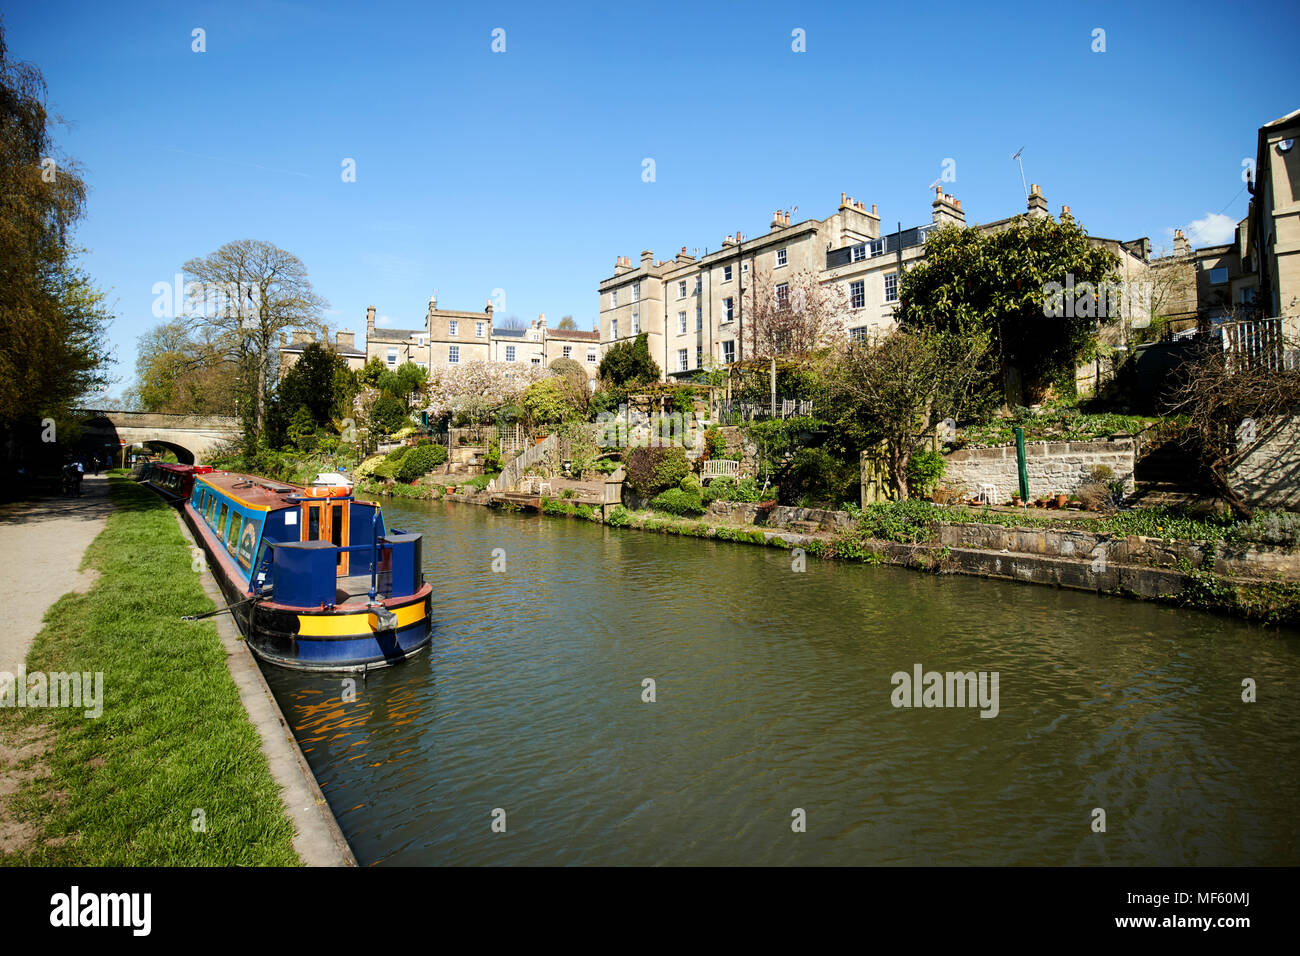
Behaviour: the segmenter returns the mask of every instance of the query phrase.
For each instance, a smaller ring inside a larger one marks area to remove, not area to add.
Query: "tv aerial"
[[[1028,199],[1028,192],[1025,178],[1023,170],[1023,164],[1021,156],[1025,147],[1024,145],[1010,157],[1018,163],[1022,179],[1022,185],[1025,195],[1027,201]]]

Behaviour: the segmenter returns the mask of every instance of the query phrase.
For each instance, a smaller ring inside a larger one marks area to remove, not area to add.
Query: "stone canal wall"
[[[1089,483],[1091,469],[1098,466],[1110,467],[1116,480],[1124,480],[1126,494],[1133,491],[1135,457],[1135,443],[1132,438],[1124,437],[1106,441],[1070,442],[1035,442],[1026,444],[1026,465],[1031,499],[1057,493],[1073,494],[1083,485]],[[1009,445],[991,448],[964,449],[947,454],[943,486],[963,489],[971,498],[977,494],[981,485],[994,484],[998,503],[1008,500],[1019,488],[1016,446]]]

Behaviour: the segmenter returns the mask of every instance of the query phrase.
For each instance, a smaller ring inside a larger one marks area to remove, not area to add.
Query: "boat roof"
[[[256,476],[220,471],[216,471],[196,477],[197,482],[207,484],[240,504],[252,509],[268,511],[298,506],[298,502],[287,500],[294,496],[314,497],[320,500],[329,500],[318,495],[312,495],[302,486],[286,482],[278,482]],[[351,493],[346,489],[340,489],[339,497],[346,497]]]

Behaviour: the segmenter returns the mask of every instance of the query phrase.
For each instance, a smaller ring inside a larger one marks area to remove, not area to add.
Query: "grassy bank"
[[[182,623],[180,617],[213,607],[191,566],[191,552],[171,509],[148,490],[117,476],[109,488],[116,508],[87,552],[84,564],[101,574],[87,594],[67,594],[52,607],[27,659],[28,672],[103,672],[102,717],[86,718],[83,709],[0,709],[0,739],[6,750],[5,778],[20,781],[1,809],[7,826],[28,828],[31,835],[25,846],[1,858],[7,864],[109,866],[198,865],[296,865],[292,829],[266,761],[225,662],[225,653],[212,622]]]

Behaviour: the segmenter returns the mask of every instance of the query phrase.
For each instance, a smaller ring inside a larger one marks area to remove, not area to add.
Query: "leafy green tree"
[[[315,448],[317,435],[317,424],[313,419],[311,410],[305,405],[299,405],[293,415],[288,428],[288,438],[296,449],[306,452],[310,452]]]
[[[346,372],[346,361],[332,348],[314,342],[305,346],[299,358],[285,373],[279,387],[279,395],[283,413],[293,422],[297,421],[299,410],[305,408],[314,427],[329,425],[335,417],[339,402],[337,391],[340,372]]]
[[[428,379],[428,372],[413,362],[406,362],[395,370],[385,370],[379,377],[377,385],[384,394],[402,402],[404,408],[410,409],[412,397]]]
[[[359,385],[371,388],[377,388],[382,377],[388,370],[383,360],[377,355],[369,360],[361,370],[357,373]]]
[[[174,319],[157,325],[137,339],[136,382],[127,394],[130,407],[149,412],[204,415],[235,415],[239,386],[239,369],[223,355],[219,347],[185,319]]]
[[[606,352],[598,368],[598,374],[604,385],[617,387],[658,381],[661,377],[661,370],[648,351],[648,333],[641,333],[634,340],[617,343]]]
[[[10,59],[0,24],[0,441],[10,459],[42,449],[43,418],[53,419],[60,441],[75,434],[74,407],[88,395],[108,386],[107,328],[113,317],[102,294],[75,262],[80,250],[69,241],[71,230],[83,213],[86,190],[78,165],[58,148],[51,135],[43,77],[37,67]]]
[[[550,364],[549,369],[554,374],[562,377],[570,384],[572,397],[577,401],[579,413],[585,416],[589,407],[591,394],[589,386],[589,376],[586,368],[575,360],[566,358],[557,358]]]
[[[583,404],[581,397],[571,383],[562,376],[550,376],[529,386],[522,395],[520,405],[527,419],[536,424],[555,424],[581,416]]]
[[[1115,310],[1097,316],[1097,300],[1085,294],[1070,315],[1052,316],[1052,285],[1096,286],[1113,280],[1119,257],[1089,240],[1086,231],[1072,219],[1020,218],[1007,228],[993,233],[953,226],[937,229],[927,238],[925,259],[904,273],[900,281],[898,319],[906,327],[965,335],[988,333],[991,346],[988,372],[1003,389],[1009,404],[1021,404],[1015,383],[1020,382],[1032,402],[1044,393],[1048,385],[1086,358],[1095,344],[1098,325],[1110,321]]]
[[[563,316],[557,326],[558,330],[577,330],[577,323],[571,315]]]
[[[392,434],[410,423],[408,417],[406,409],[401,401],[388,395],[384,395],[375,401],[370,411],[370,417],[372,425],[375,429],[384,434]]]

